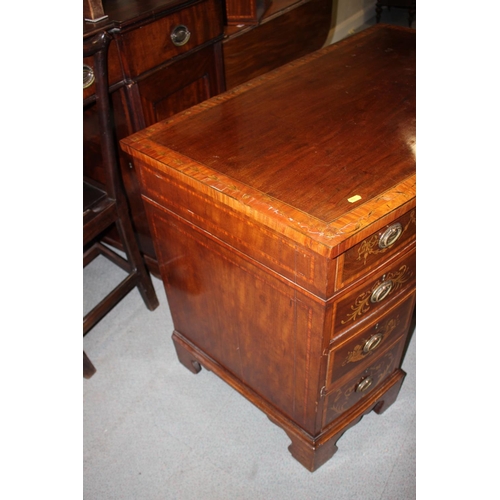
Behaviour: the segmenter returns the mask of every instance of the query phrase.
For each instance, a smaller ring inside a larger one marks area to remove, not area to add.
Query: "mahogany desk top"
[[[126,139],[121,144],[135,156],[143,158],[145,154],[155,157],[155,148],[168,169],[189,177],[224,195],[234,209],[252,213],[264,222],[298,239],[303,235],[319,250],[320,246],[331,247],[353,232],[344,228],[356,221],[356,231],[373,221],[388,204],[397,205],[415,196],[415,156],[416,134],[415,103],[415,31],[409,29],[379,25],[357,36],[328,47],[252,81]],[[169,162],[169,155],[175,156],[175,162]]]

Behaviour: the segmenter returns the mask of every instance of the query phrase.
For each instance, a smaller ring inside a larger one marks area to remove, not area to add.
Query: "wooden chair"
[[[95,105],[99,123],[102,159],[105,181],[103,186],[89,179],[84,179],[83,186],[83,268],[100,255],[105,257],[128,273],[126,278],[118,285],[83,318],[83,336],[95,325],[132,290],[137,287],[148,309],[153,311],[159,304],[154,288],[138,246],[130,217],[128,204],[123,190],[118,161],[110,109],[111,105],[108,86],[107,54],[111,36],[106,32],[101,32],[84,43],[83,57],[92,57],[95,89],[94,95],[84,101],[84,106]],[[103,244],[100,238],[112,225],[116,226],[126,258],[121,256],[111,248]],[[83,361],[84,378],[90,378],[95,372],[95,368],[84,352]]]

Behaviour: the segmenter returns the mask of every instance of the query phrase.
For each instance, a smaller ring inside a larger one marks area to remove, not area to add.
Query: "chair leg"
[[[129,261],[136,272],[138,277],[138,288],[141,295],[146,306],[150,311],[154,310],[160,305],[149,273],[146,267],[136,239],[130,219],[127,211],[126,215],[122,215],[125,209],[121,208],[122,212],[119,217],[117,223],[117,228]]]
[[[83,352],[83,376],[84,378],[89,379],[96,373],[96,369],[84,351]]]

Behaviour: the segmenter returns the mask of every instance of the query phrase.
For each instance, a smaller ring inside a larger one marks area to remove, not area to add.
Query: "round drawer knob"
[[[355,391],[358,392],[363,392],[365,391],[371,386],[373,382],[373,378],[371,376],[367,376],[367,377],[361,380],[356,387]]]
[[[380,249],[384,249],[394,244],[399,238],[403,232],[403,226],[399,223],[395,223],[388,227],[380,237],[378,245]]]
[[[377,286],[371,295],[370,300],[372,303],[376,303],[380,302],[386,298],[392,290],[393,286],[393,282],[390,280],[383,282]]]
[[[371,336],[365,343],[363,347],[363,353],[368,354],[369,352],[373,352],[381,343],[383,339],[383,334],[379,333]]]
[[[95,77],[93,69],[89,66],[84,64],[83,67],[83,89],[87,88],[93,84],[95,80]]]
[[[172,31],[170,36],[173,43],[177,46],[183,46],[189,41],[191,34],[187,27],[184,25],[177,25]]]

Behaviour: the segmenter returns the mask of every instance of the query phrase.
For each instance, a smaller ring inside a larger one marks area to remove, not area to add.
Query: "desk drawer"
[[[414,285],[416,280],[416,269],[415,248],[406,254],[400,259],[384,267],[369,281],[365,281],[348,292],[337,300],[332,338],[336,337],[339,333],[358,324],[373,313],[387,305],[398,295],[403,291],[411,289]]]
[[[356,369],[364,363],[368,358],[372,358],[402,335],[407,332],[412,316],[415,299],[414,291],[396,303],[391,309],[386,312],[382,318],[378,317],[370,322],[369,326],[361,329],[355,329],[334,343],[329,353],[325,388],[328,393],[335,383],[351,370]]]
[[[163,208],[176,214],[183,219],[207,232],[271,270],[293,282],[318,295],[324,291],[318,287],[325,281],[321,266],[314,254],[307,249],[298,247],[296,243],[246,216],[241,214],[206,195],[183,183],[165,173],[154,170],[140,161],[136,161],[137,169],[140,173],[143,197],[151,199]]]
[[[223,34],[223,21],[221,2],[217,0],[206,0],[192,6],[170,14],[140,28],[123,34],[121,38],[122,49],[124,53],[124,61],[125,71],[129,77],[133,78],[160,65],[168,60],[185,53]],[[172,35],[177,30],[177,42],[173,42]],[[180,27],[186,27],[190,34],[188,36]]]
[[[340,289],[366,274],[368,269],[373,269],[382,264],[383,261],[389,259],[408,244],[416,239],[416,209],[413,209],[397,219],[366,238],[339,257],[340,260],[337,289]]]
[[[362,368],[344,377],[326,397],[323,422],[324,427],[341,415],[359,401],[366,395],[370,393],[398,368],[400,362],[406,336],[402,336],[391,346],[387,350],[376,357],[372,358],[373,360],[366,368]]]

